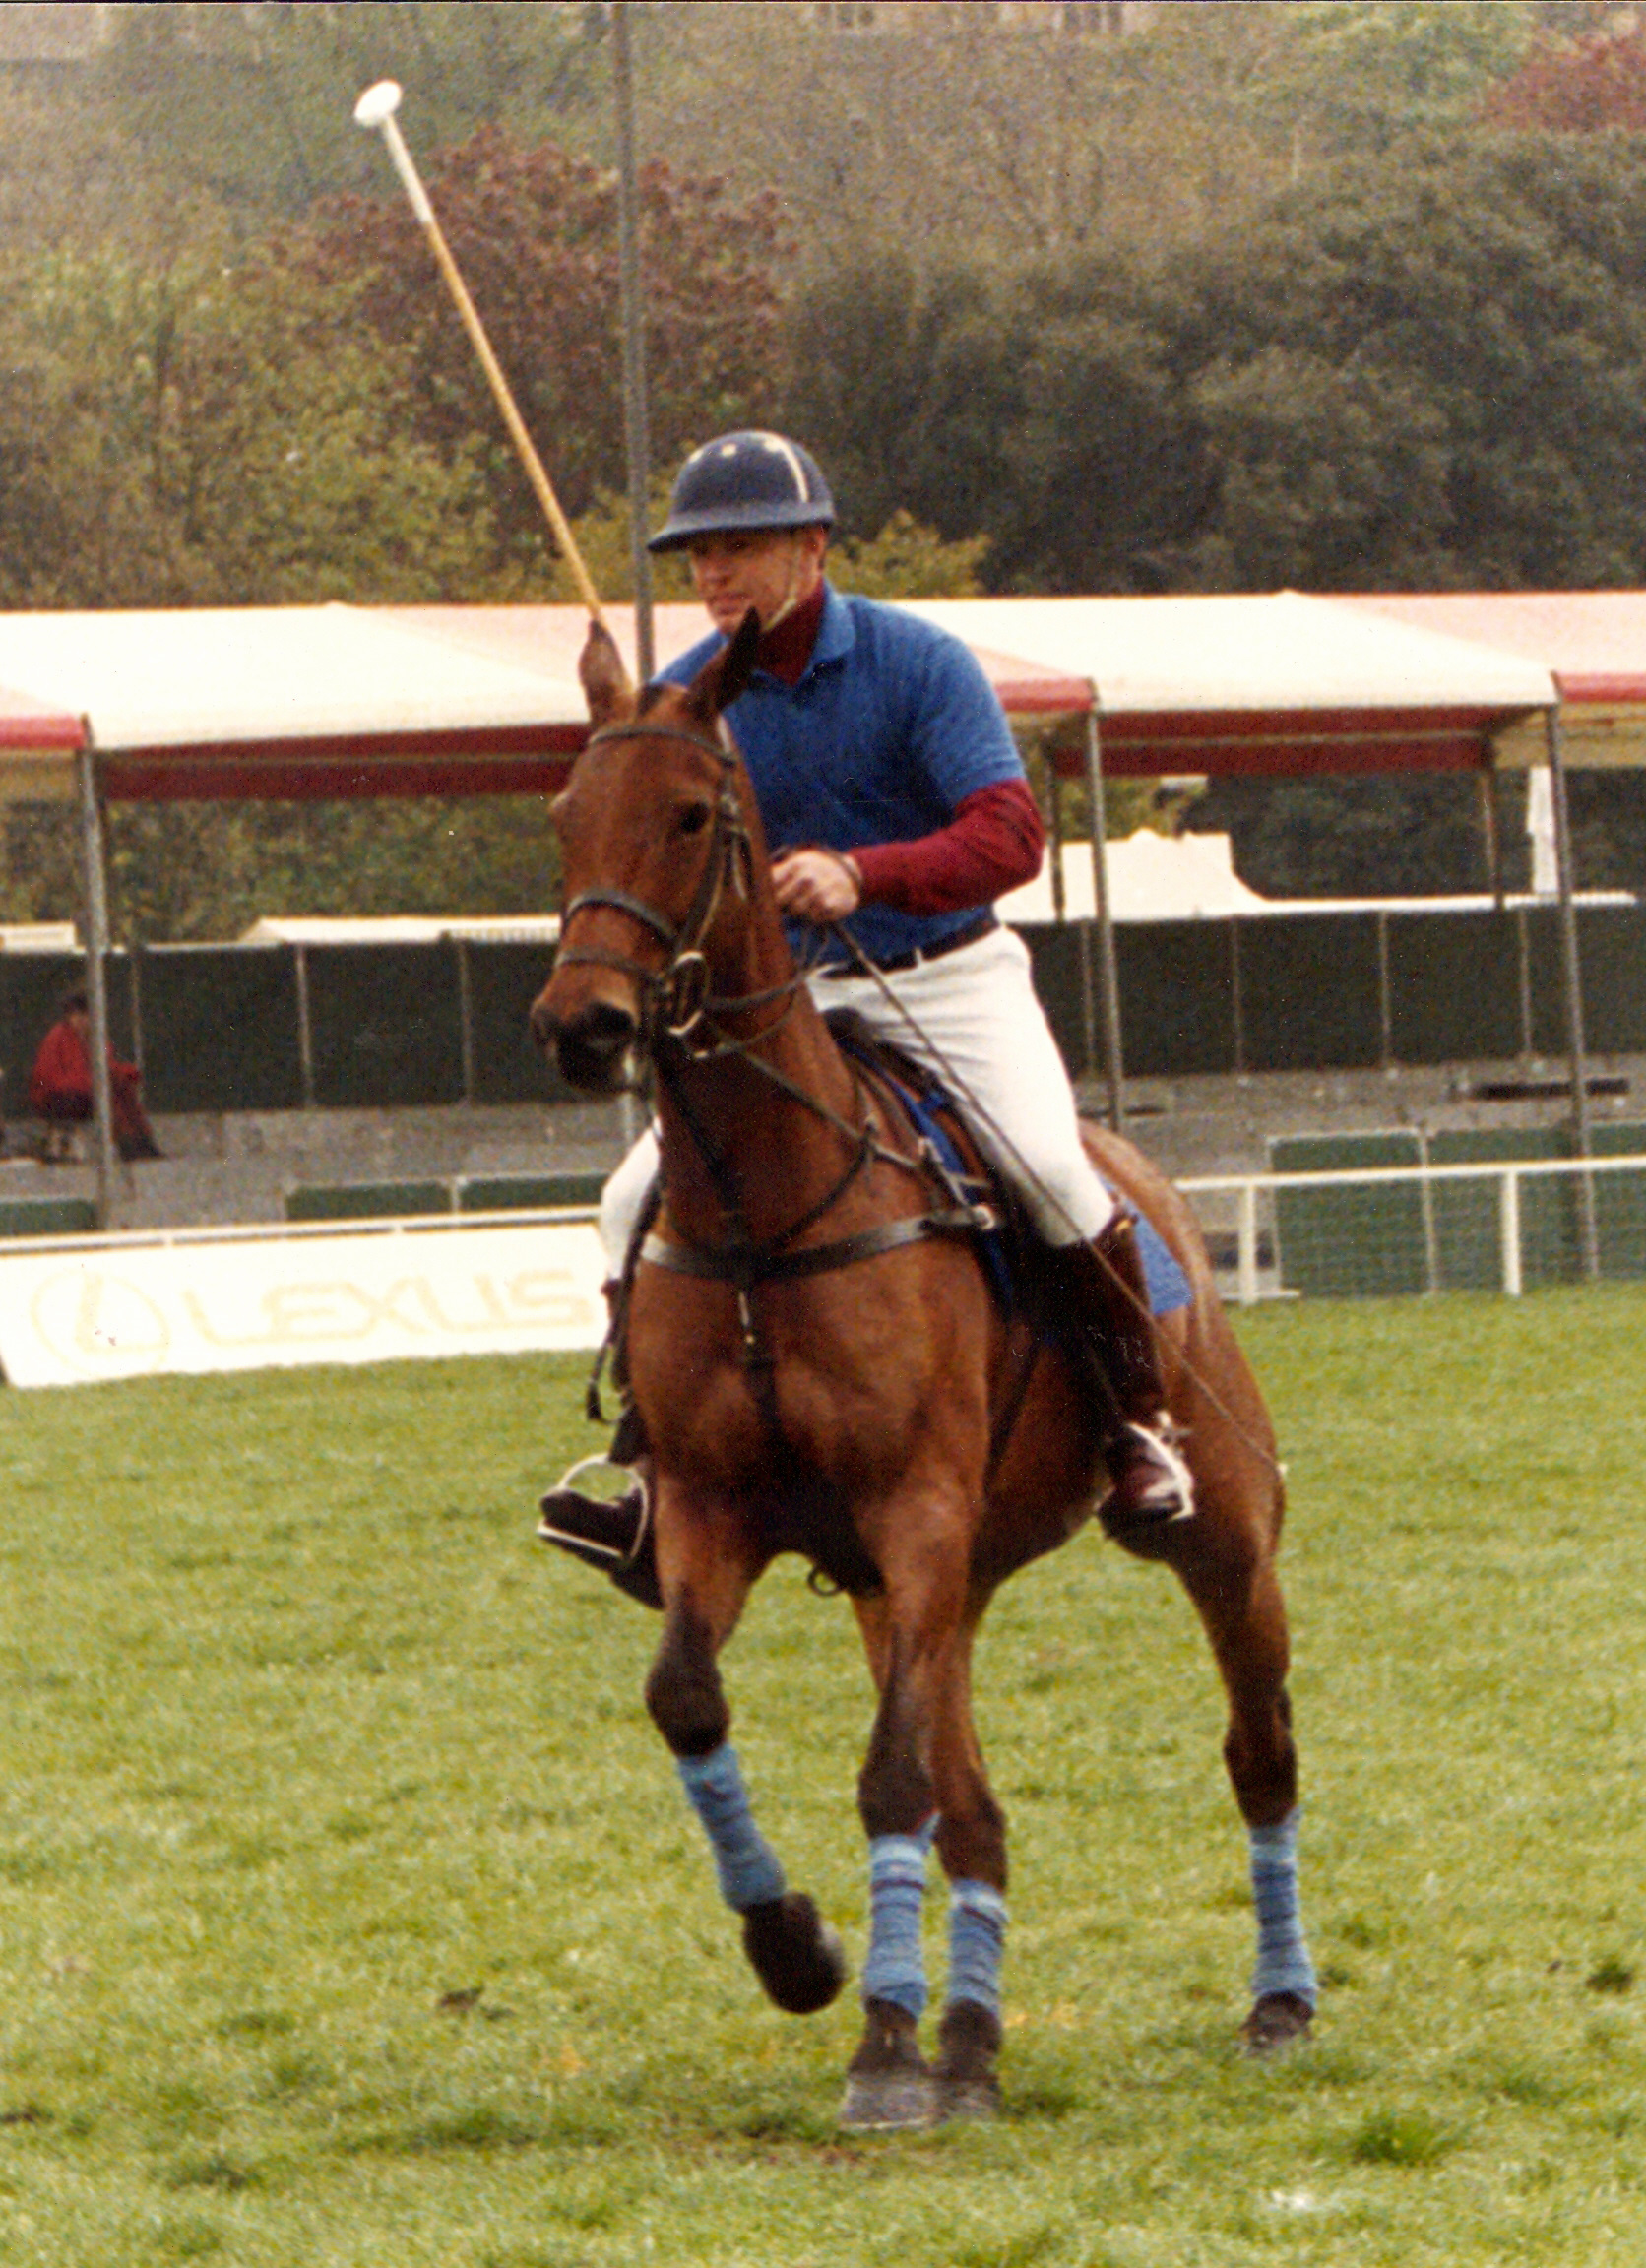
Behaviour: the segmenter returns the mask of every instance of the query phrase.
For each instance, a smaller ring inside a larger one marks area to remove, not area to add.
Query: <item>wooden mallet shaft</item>
[[[379,131],[473,344],[511,437],[591,617],[604,625],[601,602],[565,515],[524,422],[397,124],[395,116],[403,93],[397,82],[383,80],[360,95],[354,113],[356,124]]]

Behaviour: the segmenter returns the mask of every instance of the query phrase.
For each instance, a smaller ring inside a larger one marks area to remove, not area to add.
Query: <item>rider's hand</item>
[[[856,910],[861,901],[861,878],[850,856],[827,850],[803,849],[782,854],[773,865],[773,877],[778,905],[783,913],[822,926],[842,919]]]

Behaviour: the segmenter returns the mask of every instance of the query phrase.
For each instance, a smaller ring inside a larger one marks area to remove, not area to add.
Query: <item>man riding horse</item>
[[[1052,1312],[1090,1399],[1110,1486],[1099,1514],[1109,1535],[1130,1544],[1194,1514],[1192,1483],[1169,1418],[1134,1219],[1099,1178],[1083,1149],[1069,1078],[1035,993],[1024,943],[993,914],[992,901],[1039,871],[1045,831],[1001,708],[981,669],[960,641],[903,609],[834,591],[823,568],[836,508],[819,469],[806,450],[778,434],[739,430],[707,443],[685,461],[652,552],[684,549],[715,630],[661,674],[685,685],[754,610],[762,628],[754,676],[728,714],[773,846],[776,894],[817,1002],[851,1010],[960,1092],[981,1146],[1022,1201],[1049,1250]],[[601,1503],[564,1484],[543,1499],[544,1538],[605,1568],[636,1596],[651,1596],[643,1441],[631,1420],[612,1447],[638,1478],[620,1503]],[[657,1139],[648,1132],[606,1184],[600,1223],[614,1281],[621,1276],[658,1168]],[[862,964],[896,978],[894,1001]]]

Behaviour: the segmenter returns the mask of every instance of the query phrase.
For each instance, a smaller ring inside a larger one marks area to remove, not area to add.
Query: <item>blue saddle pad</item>
[[[1151,1312],[1158,1317],[1192,1304],[1193,1292],[1184,1270],[1152,1223],[1138,1210],[1137,1237]],[[913,1124],[939,1157],[946,1172],[959,1183],[976,1186],[977,1178],[962,1156],[938,1110],[949,1102],[935,1087],[923,1098],[900,1080],[894,1080],[901,1100]],[[999,1229],[979,1235],[979,1245],[995,1293],[1008,1310],[1014,1303],[1007,1238]]]

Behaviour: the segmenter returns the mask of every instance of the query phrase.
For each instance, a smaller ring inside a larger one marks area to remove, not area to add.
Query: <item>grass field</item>
[[[657,1621],[530,1540],[534,1493],[583,1439],[579,1363],[528,1358],[0,1395],[5,1759],[0,1839],[0,2257],[12,2268],[139,2268],[196,2260],[275,2268],[612,2268],[632,2262],[773,2268],[1185,2268],[1241,2263],[1639,2263],[1646,2255],[1646,1657],[1641,1621],[1643,1292],[1605,1291],[1504,1301],[1298,1306],[1243,1321],[1292,1467],[1288,1571],[1306,1796],[1304,1900],[1327,1988],[1315,2045],[1274,2069],[1234,2053],[1252,1949],[1241,1836],[1217,1754],[1222,1718],[1209,1661],[1176,1585],[1088,1536],[1003,1593],[982,1651],[980,1723],[1014,1834],[1004,2120],[935,2136],[843,2143],[832,2126],[855,2001],[800,2023],[762,2004],[639,1691]],[[854,1788],[869,1708],[849,1615],[779,1565],[728,1658],[739,1747],[770,1836],[860,1954],[865,1898]]]

